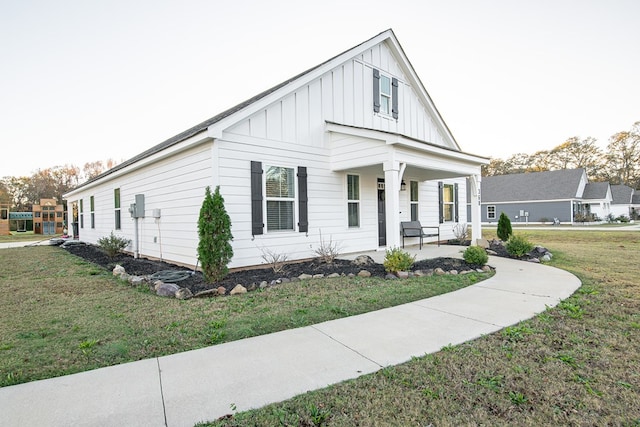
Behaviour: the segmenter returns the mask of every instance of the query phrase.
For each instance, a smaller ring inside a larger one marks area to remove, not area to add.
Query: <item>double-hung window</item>
[[[80,228],[84,228],[84,220],[83,203],[83,199],[80,199],[79,202],[79,216]]]
[[[487,207],[487,219],[489,220],[496,219],[496,206],[494,205],[490,205],[488,206]]]
[[[454,185],[450,184],[444,184],[443,187],[442,199],[443,201],[443,218],[445,222],[450,222],[454,221],[455,216],[455,212]]]
[[[118,188],[114,189],[114,201],[115,223],[115,229],[120,231],[121,227],[121,209],[120,194],[120,190],[121,189]]]
[[[373,71],[373,102],[374,112],[390,116],[397,120],[399,115],[398,96],[399,83],[398,79],[385,74],[374,68]]]
[[[95,227],[95,211],[94,196],[90,196],[90,212],[91,224],[91,228],[94,229]]]
[[[410,181],[410,205],[411,221],[419,221],[419,216],[418,212],[419,210],[419,190],[418,192],[419,187],[417,181]]]
[[[267,231],[271,231],[294,230],[295,181],[294,169],[285,167],[269,166],[266,170],[266,193]]]
[[[392,96],[391,91],[391,79],[387,76],[381,73],[380,78],[380,111],[385,114],[391,114],[391,100]]]
[[[359,175],[347,175],[347,196],[348,226],[351,227],[360,227],[359,214],[360,210],[359,179]]]

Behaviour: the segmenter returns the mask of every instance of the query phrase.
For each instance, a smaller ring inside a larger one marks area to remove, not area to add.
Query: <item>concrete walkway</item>
[[[497,268],[494,277],[458,291],[391,308],[314,325],[172,355],[114,366],[57,378],[0,388],[0,426],[191,426],[200,421],[212,420],[232,412],[231,405],[241,411],[288,399],[296,395],[360,376],[440,350],[443,346],[465,342],[529,318],[568,297],[581,285],[580,281],[568,272],[544,265],[491,257],[488,263]],[[440,256],[459,256],[460,247],[426,245],[422,250],[410,249],[421,259]],[[379,261],[384,257],[384,252],[372,252],[372,256]]]

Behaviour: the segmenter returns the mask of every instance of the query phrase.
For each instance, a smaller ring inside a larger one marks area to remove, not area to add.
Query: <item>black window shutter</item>
[[[307,168],[299,166],[298,169],[298,188],[299,196],[298,194],[299,210],[299,223],[298,221],[299,232],[308,232],[308,205],[307,182]]]
[[[439,223],[444,223],[444,217],[443,190],[443,182],[438,182],[438,187],[439,207]]]
[[[263,234],[264,225],[263,220],[263,206],[262,202],[263,198],[262,191],[262,162],[251,161],[251,207],[252,229],[252,235],[259,235]]]
[[[454,209],[455,221],[456,223],[459,222],[459,218],[458,199],[458,185],[456,182],[454,185]]]
[[[380,112],[380,74],[379,70],[374,68],[373,71],[373,106],[374,112]]]
[[[396,78],[392,78],[392,112],[393,118],[397,120],[399,115],[398,100],[398,88],[399,84],[397,79]]]

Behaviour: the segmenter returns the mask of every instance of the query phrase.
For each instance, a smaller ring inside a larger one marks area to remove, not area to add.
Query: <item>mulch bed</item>
[[[358,266],[347,260],[336,260],[330,264],[324,263],[317,260],[311,260],[300,262],[292,262],[287,264],[282,272],[276,273],[269,267],[237,270],[232,272],[223,280],[214,284],[206,283],[201,272],[197,271],[191,276],[177,284],[188,289],[194,293],[224,286],[228,292],[239,283],[246,287],[252,284],[258,285],[264,281],[269,282],[283,278],[296,278],[302,274],[321,274],[328,275],[334,273],[347,275],[351,273],[357,275],[359,271],[365,269],[371,273],[372,277],[385,277],[386,273],[382,264],[375,264],[364,267]],[[110,258],[97,246],[86,244],[73,244],[63,248],[73,254],[110,271],[117,265],[121,265],[129,275],[146,276],[165,270],[193,271],[187,268],[166,262],[141,258],[135,258],[126,254],[118,254],[114,258]],[[475,269],[481,266],[467,264],[464,260],[453,258],[435,258],[416,262],[413,266],[412,271],[434,269],[439,267],[446,271]]]

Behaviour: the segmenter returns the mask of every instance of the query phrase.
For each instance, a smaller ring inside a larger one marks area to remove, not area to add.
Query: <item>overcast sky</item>
[[[483,156],[505,158],[513,154],[553,148],[573,136],[596,138],[603,149],[612,134],[629,129],[640,117],[640,0],[448,0],[382,1],[222,0],[210,1],[118,0],[98,1],[76,0],[0,0],[0,177],[29,175],[39,169],[66,164],[81,166],[86,162],[111,158],[121,162],[234,105],[384,31],[391,27],[463,151]]]

